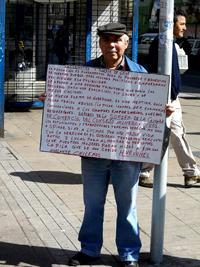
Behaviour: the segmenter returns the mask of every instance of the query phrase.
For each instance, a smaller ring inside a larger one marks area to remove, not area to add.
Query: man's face
[[[112,34],[103,34],[100,38],[99,43],[103,56],[106,61],[116,61],[120,59],[124,54],[124,53],[128,46],[128,40],[125,35],[119,36]]]
[[[186,20],[185,16],[179,16],[178,15],[177,20],[174,24],[174,36],[177,38],[182,38],[184,34],[184,33],[186,30]]]

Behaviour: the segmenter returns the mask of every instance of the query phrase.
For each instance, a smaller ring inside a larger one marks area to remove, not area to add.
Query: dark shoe
[[[90,265],[95,261],[99,259],[99,257],[92,257],[84,253],[80,252],[79,252],[73,256],[73,257],[69,259],[68,265],[71,266],[86,265]]]
[[[120,267],[139,267],[139,265],[137,261],[120,261]]]
[[[145,187],[152,188],[153,186],[153,179],[150,177],[140,176],[139,179],[139,185],[143,187]]]
[[[200,177],[198,176],[191,176],[193,177],[184,176],[185,187],[188,188],[195,184],[200,182]]]

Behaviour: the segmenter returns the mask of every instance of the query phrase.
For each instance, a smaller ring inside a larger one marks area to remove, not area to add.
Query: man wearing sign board
[[[109,183],[110,176],[112,177],[112,181],[117,207],[117,218],[116,243],[120,259],[120,266],[127,267],[125,266],[139,267],[138,262],[141,245],[136,209],[136,198],[138,186],[138,179],[141,167],[141,162],[136,162],[115,160],[95,158],[82,157],[82,174],[85,212],[81,228],[79,234],[79,240],[81,243],[81,250],[69,260],[69,266],[85,265],[89,265],[99,258],[101,249],[103,242],[103,228],[104,206]],[[146,71],[143,67],[131,61],[124,53],[128,46],[129,38],[127,34],[125,25],[118,23],[111,23],[98,27],[99,43],[102,56],[86,64],[92,67],[104,68],[125,71],[140,72],[145,73]],[[166,112],[170,115],[173,110],[173,106],[167,105]]]

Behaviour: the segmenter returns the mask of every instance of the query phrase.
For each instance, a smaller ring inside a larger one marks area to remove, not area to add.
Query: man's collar
[[[119,65],[114,69],[118,70],[124,70],[125,66],[125,57],[123,56],[122,60]],[[106,68],[106,66],[103,59],[103,56],[101,56],[100,59],[100,65],[102,68]]]

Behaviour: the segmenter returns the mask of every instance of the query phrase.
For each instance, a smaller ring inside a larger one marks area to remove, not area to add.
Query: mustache
[[[117,50],[113,48],[114,49],[110,49],[107,51],[112,53],[113,52],[117,52]]]

